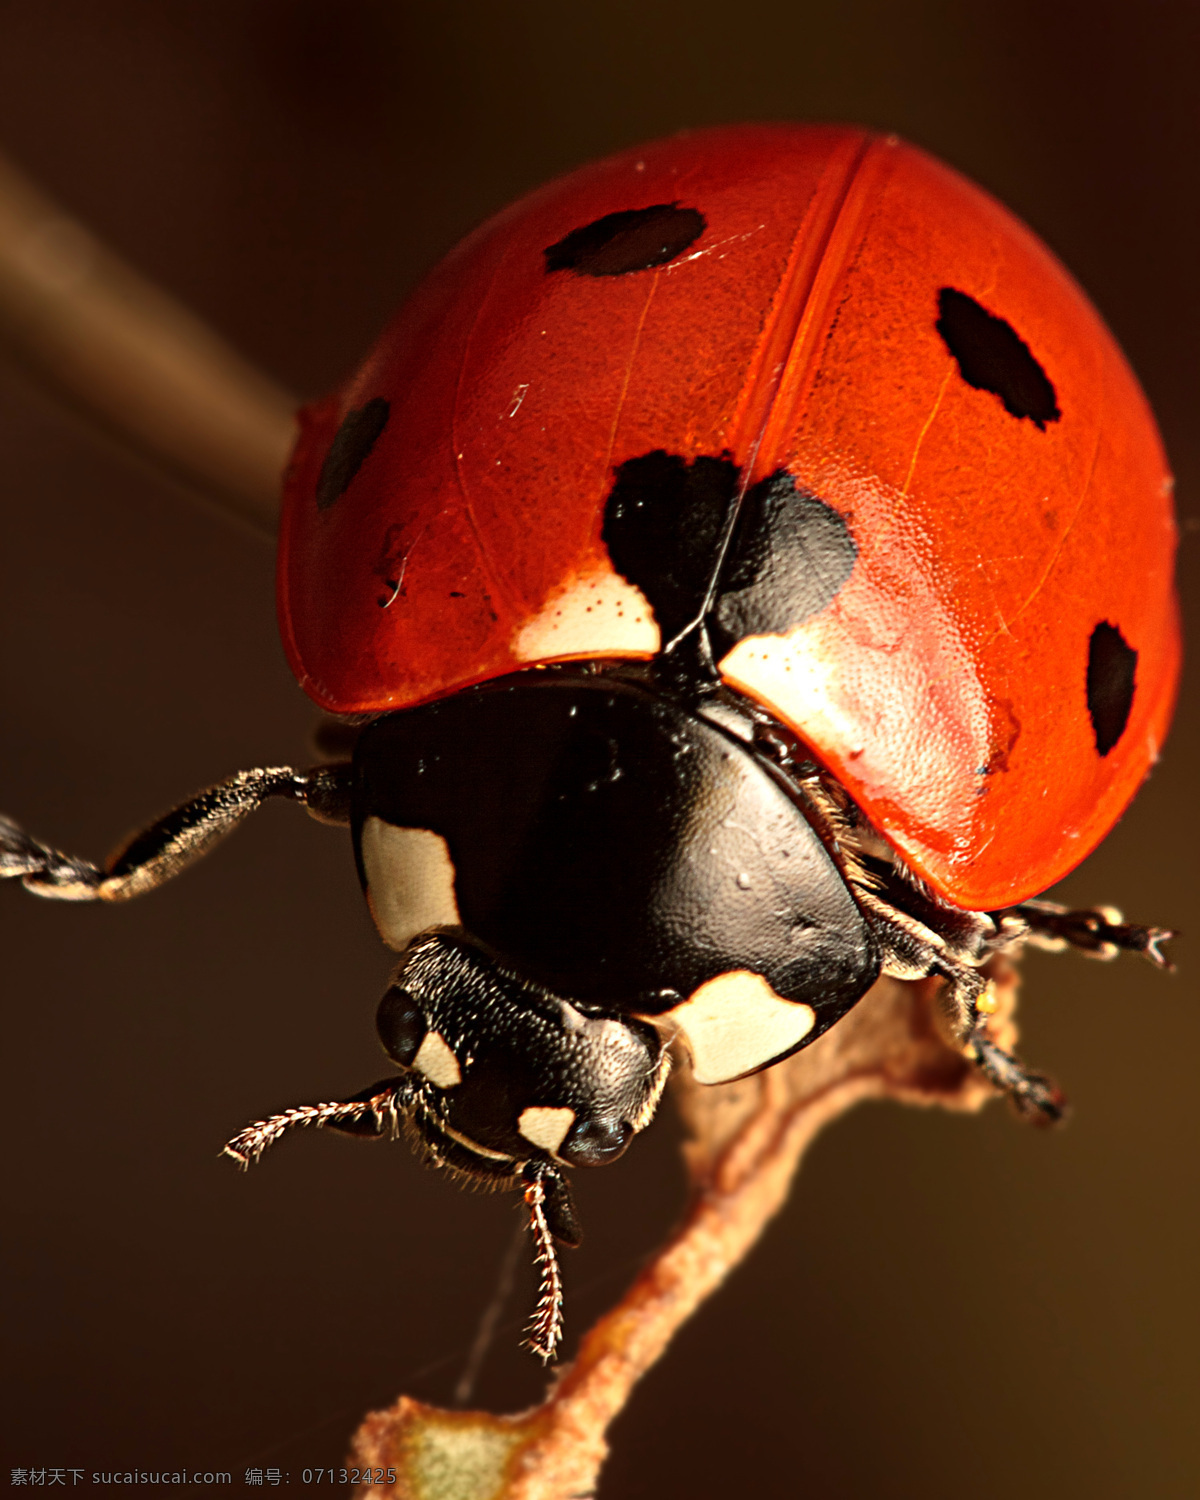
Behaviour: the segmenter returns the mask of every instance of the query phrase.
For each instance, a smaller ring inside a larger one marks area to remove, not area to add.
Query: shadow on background
[[[573,5],[294,0],[57,0],[40,5],[0,2],[0,143],[74,211],[299,393],[323,391],[353,366],[403,293],[460,234],[519,192],[589,157],[683,126],[741,119],[850,119],[898,131],[968,172],[1029,220],[1078,274],[1115,329],[1158,408],[1180,483],[1183,589],[1195,623],[1200,479],[1196,71],[1200,13],[1189,4],[856,3],[579,0]],[[462,1195],[393,1148],[318,1137],[293,1140],[245,1178],[216,1157],[221,1141],[251,1118],[291,1102],[352,1091],[381,1072],[371,1019],[389,967],[359,899],[346,838],[274,807],[204,867],[146,903],[107,912],[42,905],[7,891],[1,905],[8,1042],[8,1462],[18,1466],[247,1468],[336,1466],[361,1412],[406,1391],[447,1402],[513,1230],[509,1201]],[[1197,1494],[1195,1071],[1200,1041],[1193,942],[1179,944],[1180,976],[1034,956],[1027,969],[1023,1051],[1066,1082],[1078,1116],[1061,1135],[1024,1130],[998,1106],[977,1120],[865,1107],[818,1142],[792,1201],[749,1264],[685,1332],[619,1424],[601,1496],[718,1495],[856,1497],[1181,1496]],[[2,803],[43,837],[97,855],[127,829],[222,773],[245,765],[305,760],[312,713],[288,675],[274,632],[271,558],[0,371],[4,506]],[[1065,885],[1070,898],[1195,930],[1197,713],[1189,687],[1163,764],[1111,840]],[[673,1122],[664,1118],[621,1166],[580,1183],[588,1243],[569,1263],[569,1326],[577,1333],[617,1292],[680,1206]],[[498,1407],[528,1403],[539,1387],[508,1329],[479,1390]],[[528,1279],[513,1297],[514,1325],[531,1303]]]

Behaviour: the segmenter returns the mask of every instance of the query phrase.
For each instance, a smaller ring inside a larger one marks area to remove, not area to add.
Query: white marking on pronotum
[[[535,1107],[527,1107],[518,1118],[518,1130],[525,1139],[551,1154],[556,1153],[575,1120],[575,1111],[568,1107]]]
[[[744,969],[717,976],[700,986],[694,993],[659,1019],[676,1024],[691,1055],[695,1080],[706,1085],[725,1082],[762,1067],[796,1047],[812,1029],[817,1018],[811,1005],[787,1000],[777,994],[761,975]]]
[[[383,941],[396,951],[403,951],[416,935],[436,926],[461,924],[455,893],[455,871],[445,839],[431,830],[395,827],[372,815],[364,825],[360,844],[367,881],[367,901]]]
[[[515,416],[520,408],[530,387],[529,383],[522,383],[515,387],[507,415],[510,419]]]
[[[413,1060],[412,1066],[438,1087],[444,1089],[452,1088],[461,1082],[462,1074],[457,1058],[442,1036],[435,1030],[430,1030],[425,1036]]]

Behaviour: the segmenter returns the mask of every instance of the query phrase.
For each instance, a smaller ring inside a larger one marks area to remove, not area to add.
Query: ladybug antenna
[[[399,1115],[410,1105],[411,1087],[402,1079],[389,1079],[373,1085],[349,1099],[294,1107],[248,1126],[223,1146],[223,1154],[232,1158],[244,1169],[260,1158],[263,1152],[289,1130],[300,1127],[330,1127],[350,1134],[371,1136],[398,1135]]]
[[[529,1227],[534,1240],[535,1260],[541,1277],[539,1299],[526,1333],[525,1345],[545,1364],[551,1363],[561,1339],[563,1328],[563,1284],[555,1243],[555,1234],[546,1209],[554,1214],[554,1199],[560,1197],[566,1185],[555,1173],[534,1169],[527,1178],[524,1193],[524,1202],[529,1214]],[[546,1176],[553,1176],[548,1203]]]

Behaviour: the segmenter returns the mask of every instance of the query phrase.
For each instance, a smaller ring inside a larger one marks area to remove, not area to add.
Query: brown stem
[[[143,455],[159,462],[222,509],[270,539],[275,535],[280,481],[294,438],[295,399],[249,363],[170,296],[139,275],[0,156],[0,343],[59,397]]]

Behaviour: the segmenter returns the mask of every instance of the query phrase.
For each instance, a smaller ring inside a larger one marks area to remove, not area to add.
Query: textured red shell
[[[662,643],[648,600],[614,568],[601,535],[606,500],[621,464],[651,452],[732,457],[750,484],[782,469],[846,520],[858,557],[836,598],[791,630],[742,639],[720,661],[723,678],[769,708],[815,750],[919,875],[957,905],[986,910],[1032,895],[1072,869],[1115,823],[1155,760],[1170,717],[1179,665],[1171,485],[1157,430],[1135,379],[1097,313],[1052,255],[1004,208],[951,170],[905,144],[852,129],[777,126],[686,133],[584,168],[523,199],[465,240],[424,281],[345,389],[308,409],[285,489],[278,599],[285,648],[302,687],[324,708],[343,715],[399,709],[526,666],[574,657],[648,657]],[[703,216],[702,234],[665,264],[613,276],[549,269],[545,250],[606,215],[672,204]],[[1004,324],[1049,383],[1045,411],[1012,411],[945,333],[946,297]],[[1107,730],[1089,707],[1096,642],[1110,646],[1127,696]],[[356,444],[361,463],[341,489],[332,440],[350,413],[351,429],[385,425]]]

